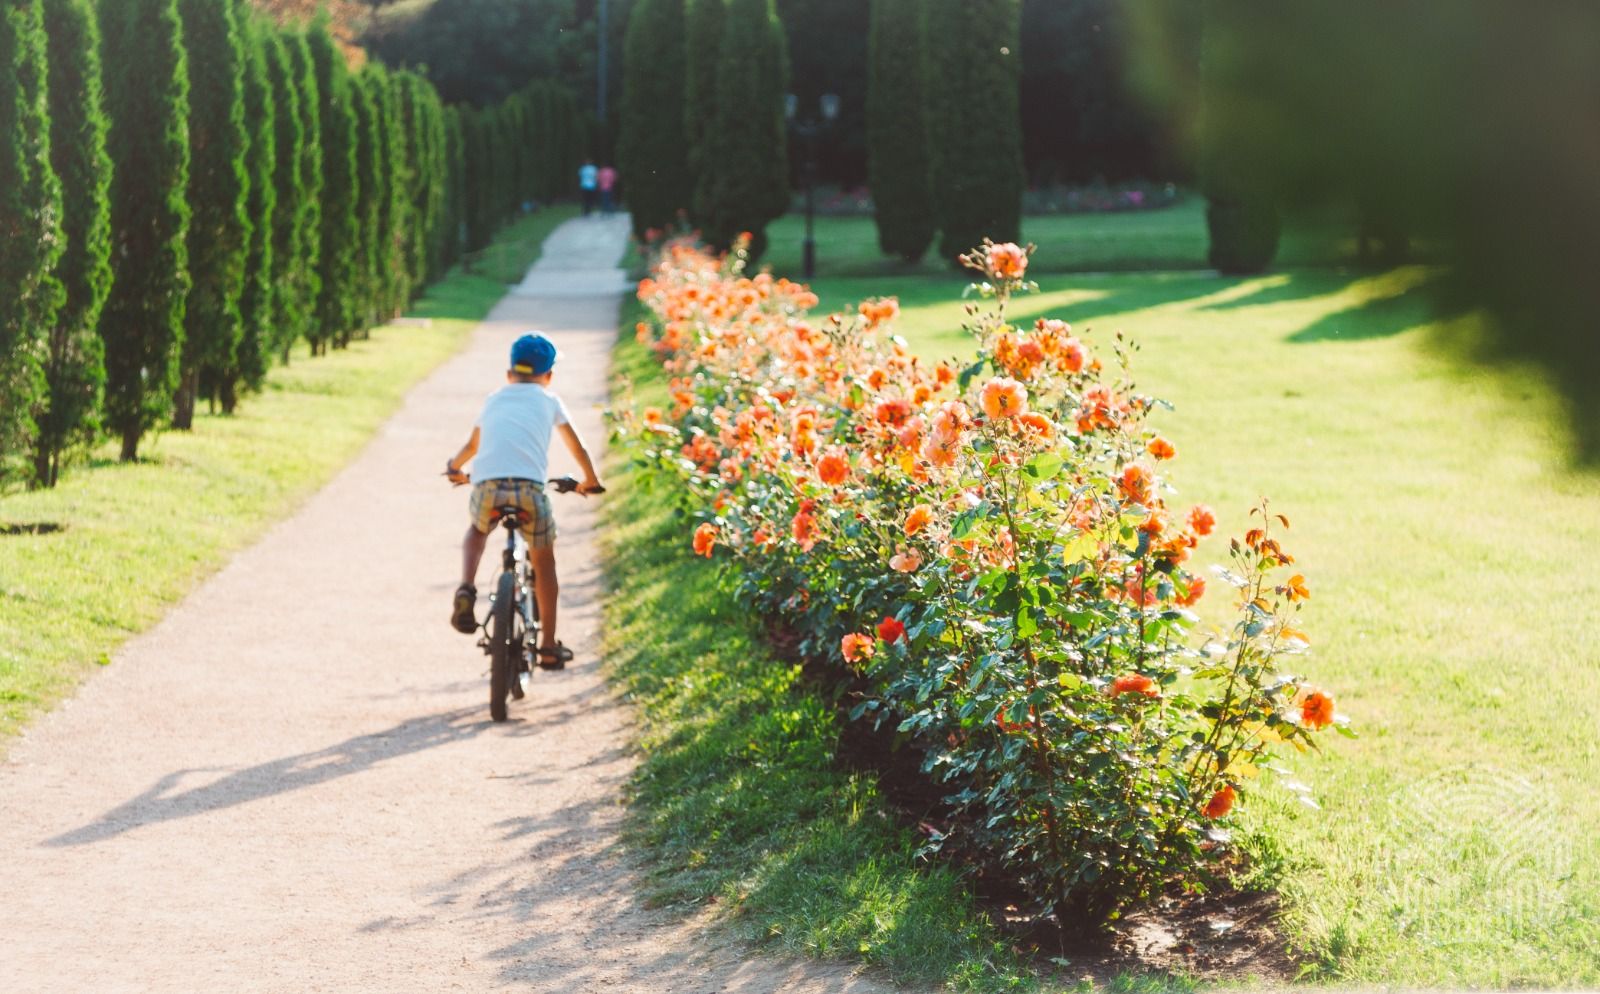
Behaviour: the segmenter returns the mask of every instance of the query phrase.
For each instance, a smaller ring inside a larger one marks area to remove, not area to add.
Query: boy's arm
[[[480,438],[480,429],[475,425],[469,438],[454,457],[447,461],[447,470],[445,474],[452,484],[458,486],[469,482],[469,477],[462,471],[462,467],[475,455],[478,450]]]
[[[566,445],[584,473],[584,479],[580,485],[579,492],[583,494],[598,492],[603,489],[596,472],[589,454],[582,441],[570,423],[562,423],[557,429]]]

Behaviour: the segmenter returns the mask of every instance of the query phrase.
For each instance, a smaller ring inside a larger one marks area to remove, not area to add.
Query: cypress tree
[[[378,315],[380,322],[388,320],[401,311],[409,298],[409,286],[404,267],[403,237],[406,223],[403,195],[405,189],[407,165],[402,133],[398,125],[395,92],[389,72],[380,64],[369,62],[360,75],[367,87],[375,108],[380,163],[377,225]]]
[[[486,166],[489,158],[488,135],[485,112],[471,107],[462,112],[463,142],[465,165],[465,210],[467,229],[465,251],[478,252],[488,245],[490,233],[488,223],[491,195]]]
[[[63,299],[62,287],[52,270],[62,250],[61,188],[50,161],[50,120],[47,103],[47,50],[39,0],[0,0],[0,483],[30,477],[29,457],[37,431],[32,415],[44,398],[44,331],[52,326]]]
[[[377,313],[382,292],[379,243],[380,234],[381,152],[379,148],[380,136],[376,106],[369,88],[359,74],[351,79],[351,102],[356,124],[356,189],[355,204],[356,232],[353,313],[353,323],[338,340],[341,346],[348,344],[350,338],[371,326]]]
[[[530,87],[531,127],[538,138],[534,145],[536,197],[547,203],[560,199],[564,191],[560,160],[560,152],[555,143],[555,103],[551,83],[537,82]]]
[[[721,41],[717,80],[716,130],[711,144],[715,196],[703,230],[712,244],[724,248],[741,232],[751,232],[750,258],[758,259],[766,248],[765,225],[786,212],[789,202],[784,96],[787,85],[787,58],[784,37],[772,0],[730,0]]]
[[[987,237],[1000,241],[1019,241],[1024,175],[1021,148],[1019,97],[1020,0],[926,0],[924,84],[927,94],[929,143],[933,196],[941,232],[939,252],[950,263]]]
[[[629,17],[625,39],[622,109],[617,159],[621,175],[628,179],[627,196],[635,236],[642,238],[647,229],[670,227],[678,211],[689,207],[693,186],[687,159],[685,87],[686,52],[684,0],[637,0]]]
[[[45,0],[43,11],[48,50],[48,80],[52,166],[62,186],[62,228],[66,247],[55,271],[65,289],[65,302],[49,334],[46,364],[46,402],[34,412],[38,430],[34,448],[34,484],[54,487],[66,453],[73,444],[92,442],[98,435],[100,406],[105,377],[104,347],[97,324],[111,284],[109,200],[112,164],[107,149],[98,19],[90,0]]]
[[[450,107],[445,111],[448,177],[445,215],[443,223],[446,242],[446,263],[451,266],[460,261],[466,208],[465,140],[463,112],[459,107]]]
[[[935,235],[936,208],[930,185],[927,117],[922,84],[924,44],[921,0],[872,0],[869,40],[869,73],[867,95],[867,131],[869,184],[873,195],[880,248],[885,253],[914,263],[925,254]]]
[[[121,459],[132,462],[144,432],[168,419],[176,383],[189,282],[187,246],[189,145],[188,140],[189,81],[176,0],[102,0],[101,9],[109,151],[114,165],[111,189],[113,282],[100,322],[106,357],[106,423],[121,438]]]
[[[690,214],[695,224],[703,228],[711,214],[715,196],[715,154],[712,138],[715,132],[717,94],[717,70],[726,11],[726,0],[689,0],[686,19],[685,128],[688,167],[692,175]]]
[[[329,32],[325,15],[315,20],[307,36],[319,97],[322,175],[320,256],[318,266],[320,283],[311,333],[312,354],[325,353],[330,342],[345,342],[356,323],[356,303],[359,295],[358,258],[361,231],[358,219],[357,126],[350,75],[343,54]]]
[[[1272,151],[1265,146],[1236,101],[1225,99],[1224,94],[1248,92],[1250,81],[1230,78],[1235,68],[1222,57],[1224,41],[1235,19],[1256,16],[1250,7],[1235,0],[1207,0],[1203,10],[1201,77],[1200,171],[1202,188],[1207,198],[1208,258],[1211,265],[1225,274],[1251,274],[1266,270],[1275,255],[1280,233],[1280,221],[1268,174]]]
[[[324,187],[322,141],[322,104],[315,63],[309,39],[304,33],[293,33],[283,38],[290,61],[291,77],[297,91],[303,137],[298,173],[300,182],[301,210],[296,222],[297,244],[294,252],[292,290],[296,300],[297,325],[282,330],[279,341],[282,361],[288,362],[292,345],[297,338],[305,337],[315,353],[319,339],[317,332],[322,283],[323,197]]]
[[[430,283],[442,276],[446,267],[443,261],[444,241],[442,220],[446,201],[445,176],[447,157],[444,111],[444,105],[432,84],[422,80],[424,117],[426,140],[426,211],[422,221],[427,257],[426,281]]]
[[[307,312],[304,290],[301,285],[301,258],[305,237],[301,229],[308,212],[300,165],[306,139],[304,113],[288,39],[280,32],[270,28],[262,31],[268,82],[274,107],[274,155],[275,209],[271,216],[272,314],[268,324],[269,338],[262,346],[274,355],[284,355],[305,324]]]
[[[431,195],[429,189],[431,152],[429,148],[429,131],[424,104],[428,84],[415,73],[406,72],[398,75],[405,81],[401,91],[403,123],[407,140],[409,173],[407,195],[409,223],[405,253],[408,279],[412,285],[420,287],[427,283],[429,255],[428,220]]]
[[[236,0],[179,0],[191,85],[188,123],[191,154],[188,196],[191,212],[188,255],[192,285],[185,313],[185,332],[172,427],[190,429],[202,378],[212,396],[225,368],[233,363],[242,328],[239,307],[252,222],[246,211],[248,180],[245,161],[249,144],[244,115],[244,80],[245,44]]]
[[[275,43],[274,32],[263,22],[246,15],[241,24],[246,56],[243,68],[244,111],[251,128],[246,163],[248,196],[245,208],[251,221],[240,304],[241,337],[229,361],[224,365],[215,384],[202,384],[203,389],[213,388],[225,414],[236,409],[240,388],[258,390],[264,381],[274,349],[273,325],[277,312],[273,257],[278,184],[277,119],[278,109],[270,83],[269,62]]]

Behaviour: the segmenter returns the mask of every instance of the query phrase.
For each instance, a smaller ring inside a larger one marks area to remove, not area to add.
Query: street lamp
[[[799,98],[794,94],[785,95],[785,116],[792,131],[807,142],[807,160],[804,172],[805,179],[806,209],[805,236],[803,246],[803,276],[809,280],[815,277],[815,242],[814,235],[815,191],[817,171],[817,137],[838,118],[840,107],[839,95],[829,93],[821,96],[819,102],[820,117],[801,120],[798,116]]]

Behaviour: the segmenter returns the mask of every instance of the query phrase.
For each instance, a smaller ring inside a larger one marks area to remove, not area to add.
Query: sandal
[[[451,623],[455,630],[464,634],[473,634],[479,627],[475,617],[475,607],[477,592],[473,585],[462,584],[454,594]]]
[[[537,665],[543,670],[559,670],[564,669],[566,663],[575,657],[573,652],[558,640],[553,647],[541,647],[537,650],[538,660]]]

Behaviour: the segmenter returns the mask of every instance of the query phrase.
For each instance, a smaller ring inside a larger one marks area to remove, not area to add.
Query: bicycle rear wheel
[[[508,571],[501,574],[494,602],[490,627],[491,672],[490,677],[490,711],[492,720],[503,723],[507,718],[507,699],[521,647],[515,644],[514,615],[517,608],[515,576]]]

